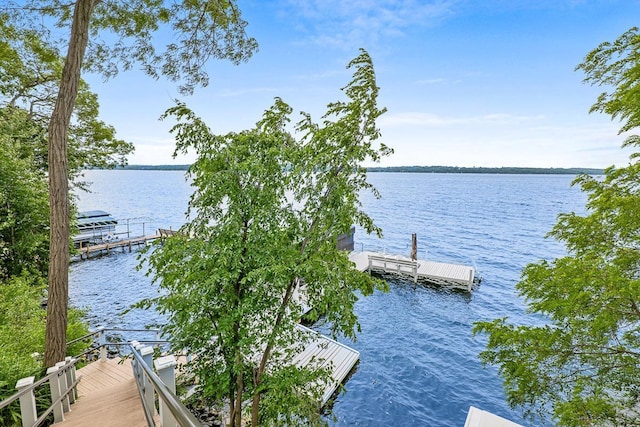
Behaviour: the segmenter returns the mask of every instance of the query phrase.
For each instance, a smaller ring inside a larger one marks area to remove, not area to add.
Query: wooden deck
[[[351,261],[355,263],[357,270],[364,271],[370,270],[398,274],[413,278],[415,273],[416,280],[420,280],[471,292],[475,278],[475,269],[469,266],[428,261],[424,260],[418,260],[414,262],[407,257],[364,251],[365,252],[351,253],[349,256]],[[410,267],[415,265],[415,271]]]
[[[70,412],[65,413],[65,420],[62,424],[66,427],[117,427],[121,426],[134,427],[148,427],[131,366],[130,360],[117,358],[104,361],[95,361],[78,370],[76,375],[81,378],[78,388],[78,398],[72,406]],[[329,367],[332,375],[323,385],[322,407],[324,406],[342,383],[359,360],[359,352],[299,324],[298,328],[312,337],[300,352],[290,362],[302,367],[315,362],[320,367]],[[157,413],[154,418],[158,426],[160,422]]]
[[[119,358],[105,361],[96,361],[78,370],[76,375],[83,376],[78,386],[78,399],[71,407],[71,411],[65,414],[65,420],[62,424],[66,427],[83,427],[87,426],[98,427],[116,427],[125,426],[130,427],[148,427],[129,359],[125,359],[121,364]]]
[[[134,246],[146,245],[153,240],[163,237],[161,234],[154,234],[152,235],[148,235],[127,239],[115,240],[111,242],[93,245],[85,246],[78,248],[80,259],[87,259],[92,256],[96,255],[96,256],[104,253],[109,254],[112,250],[121,249],[123,253],[127,248],[130,253]]]

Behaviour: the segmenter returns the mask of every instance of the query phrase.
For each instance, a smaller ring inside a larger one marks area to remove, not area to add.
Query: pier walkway
[[[133,247],[141,246],[145,246],[154,240],[159,239],[165,239],[173,236],[179,233],[177,230],[158,228],[154,234],[145,234],[132,237],[129,231],[122,233],[106,235],[92,244],[84,244],[81,242],[79,247],[77,248],[80,260],[88,259],[92,256],[104,254],[110,254],[110,252],[119,248],[124,252],[127,250],[132,253]],[[120,238],[120,235],[127,237]]]
[[[134,247],[145,245],[145,246],[150,242],[163,236],[159,233],[158,234],[148,235],[126,239],[119,239],[108,242],[92,245],[82,246],[77,249],[81,259],[87,259],[95,255],[99,255],[104,253],[109,254],[110,252],[119,248],[124,252],[127,248],[130,253]]]
[[[451,287],[471,292],[475,279],[475,269],[469,266],[421,260],[414,261],[407,257],[386,254],[377,252],[364,251],[362,252],[353,252],[349,254],[350,260],[355,263],[357,270],[364,271],[388,273],[400,275],[408,277],[412,279],[416,282],[420,280],[444,286]]]

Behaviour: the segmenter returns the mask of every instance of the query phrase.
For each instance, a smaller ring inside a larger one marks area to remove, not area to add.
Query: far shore
[[[445,166],[392,166],[390,167],[370,167],[366,169],[370,172],[386,172],[419,173],[459,173],[478,174],[536,174],[577,175],[581,174],[596,175],[600,175],[604,174],[604,169],[575,167],[573,168],[544,168],[522,167],[467,167]],[[184,165],[133,165],[119,166],[114,169],[118,170],[147,170],[170,171],[186,171],[191,166],[186,164]]]

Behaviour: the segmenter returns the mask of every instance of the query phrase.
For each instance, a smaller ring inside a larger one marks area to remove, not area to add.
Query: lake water
[[[369,179],[383,194],[379,201],[366,194],[362,200],[364,207],[384,230],[384,240],[379,240],[356,229],[356,250],[378,250],[393,254],[409,255],[412,232],[418,235],[419,259],[476,265],[483,282],[471,296],[436,288],[413,285],[399,280],[390,281],[390,293],[377,293],[358,302],[356,308],[362,327],[358,341],[346,343],[361,352],[361,361],[346,384],[347,391],[337,396],[333,408],[339,426],[463,426],[468,409],[472,405],[524,424],[518,411],[511,411],[505,401],[500,379],[494,368],[483,368],[477,356],[484,347],[484,337],[471,337],[473,322],[508,316],[515,322],[529,323],[539,321],[526,313],[526,306],[513,290],[523,267],[540,259],[551,259],[564,254],[563,246],[544,237],[554,224],[559,213],[574,211],[583,213],[586,196],[571,186],[572,175],[496,175],[371,173]],[[93,182],[91,194],[80,194],[79,210],[102,209],[119,219],[132,218],[146,222],[147,231],[159,227],[177,229],[185,220],[185,213],[191,190],[181,171],[87,171],[86,179]],[[109,256],[71,264],[70,298],[72,305],[87,308],[91,326],[139,328],[163,320],[157,314],[136,310],[122,314],[131,304],[157,293],[149,278],[136,269],[138,262],[136,254],[116,253]]]

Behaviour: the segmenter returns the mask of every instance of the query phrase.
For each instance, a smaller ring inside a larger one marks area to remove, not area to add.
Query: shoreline
[[[399,173],[436,173],[459,174],[478,174],[529,175],[533,174],[538,175],[577,175],[581,174],[596,175],[604,175],[604,169],[575,167],[569,168],[548,168],[526,167],[468,167],[446,166],[391,166],[387,167],[372,167],[366,168],[368,172]],[[139,170],[162,171],[187,171],[191,165],[186,164],[182,165],[129,165],[116,167],[112,170]],[[99,170],[109,170],[107,169],[96,169]]]

